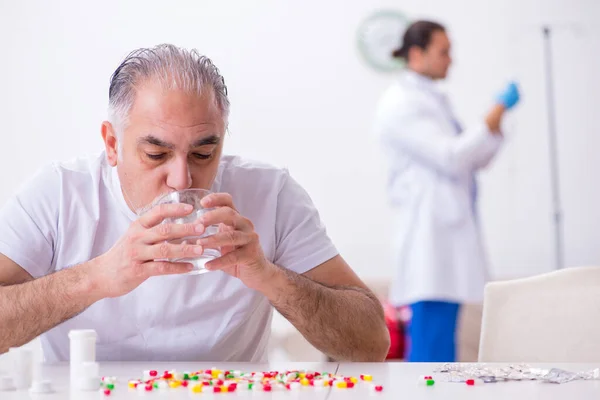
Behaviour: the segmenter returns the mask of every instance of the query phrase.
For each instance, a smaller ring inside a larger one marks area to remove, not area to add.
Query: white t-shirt
[[[42,345],[47,363],[69,360],[69,329],[94,329],[98,332],[97,357],[98,361],[152,361],[234,361],[265,362],[273,308],[262,294],[248,288],[238,279],[221,272],[211,272],[207,274],[152,277],[126,296],[98,301],[80,314],[42,335]],[[56,163],[43,169],[20,189],[0,211],[0,251],[30,273],[35,278],[88,261],[108,251],[138,216],[128,208],[123,197],[116,169],[108,165],[103,152],[98,156],[78,159],[67,163]],[[253,221],[267,260],[298,273],[304,273],[339,254],[330,239],[308,194],[285,170],[231,156],[223,156],[211,191],[231,193],[238,212]]]

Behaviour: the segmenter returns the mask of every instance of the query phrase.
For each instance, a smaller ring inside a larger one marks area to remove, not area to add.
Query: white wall
[[[447,24],[455,44],[455,65],[448,84],[457,111],[466,123],[480,117],[503,82],[514,76],[520,81],[525,95],[522,105],[512,118],[509,143],[491,170],[482,176],[481,209],[493,270],[496,275],[525,275],[552,269],[551,217],[541,38],[533,24],[548,20],[579,23],[586,31],[557,30],[555,42],[560,159],[566,228],[566,256],[568,265],[600,263],[600,246],[596,246],[593,231],[600,221],[600,192],[595,178],[600,162],[596,154],[600,141],[595,129],[600,123],[600,114],[595,110],[600,94],[600,31],[592,26],[600,15],[600,2],[593,0],[507,0],[499,2],[468,0],[372,1],[342,0],[290,2],[286,1],[107,1],[97,2],[32,0],[0,3],[0,45],[2,49],[0,103],[3,145],[0,149],[0,169],[3,173],[0,204],[39,166],[51,160],[68,158],[101,149],[99,126],[105,114],[109,76],[125,54],[133,48],[167,42],[198,48],[213,58],[222,71],[230,88],[232,106],[231,133],[226,150],[288,167],[310,192],[342,253],[362,277],[386,277],[391,271],[388,238],[390,231],[379,152],[369,132],[375,102],[394,76],[373,72],[359,59],[355,44],[355,31],[362,18],[382,6],[394,7],[413,17],[436,18]]]

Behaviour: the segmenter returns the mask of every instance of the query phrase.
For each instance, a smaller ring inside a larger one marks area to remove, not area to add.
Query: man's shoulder
[[[74,158],[62,161],[56,161],[47,166],[54,168],[59,175],[74,177],[84,175],[94,175],[103,170],[107,165],[104,153],[95,153]]]
[[[98,156],[88,156],[61,162],[57,161],[46,163],[38,169],[32,177],[24,181],[8,201],[2,212],[7,213],[17,213],[22,209],[32,218],[38,221],[56,221],[60,209],[67,203],[88,198],[101,178],[102,162]]]
[[[410,77],[405,76],[401,77],[388,87],[385,96],[392,101],[403,103],[418,103],[431,101],[430,100],[432,93],[425,88],[424,85],[410,79]]]
[[[432,100],[432,94],[420,89],[411,83],[406,83],[401,81],[397,81],[388,88],[383,95],[380,100],[377,112],[378,117],[385,120],[394,119],[417,114],[437,112],[436,102]]]
[[[282,167],[273,164],[244,157],[237,155],[222,155],[220,163],[221,167],[232,170],[251,171],[262,173],[285,173],[286,169]]]
[[[55,161],[47,163],[39,168],[32,178],[25,182],[18,192],[26,191],[32,187],[36,190],[40,189],[56,194],[72,191],[82,192],[88,186],[94,186],[99,182],[106,167],[105,157],[101,154],[93,154],[62,161]]]
[[[221,157],[220,166],[220,177],[223,184],[239,186],[241,185],[256,188],[265,185],[267,186],[280,185],[286,180],[289,174],[286,168],[263,162],[251,159],[233,155],[225,155]]]

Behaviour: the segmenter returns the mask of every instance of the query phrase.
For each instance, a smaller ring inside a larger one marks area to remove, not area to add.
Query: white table
[[[120,380],[109,397],[97,392],[87,392],[71,391],[69,385],[69,366],[65,364],[43,366],[43,378],[51,379],[55,390],[54,394],[32,395],[27,391],[0,392],[0,400],[15,400],[32,399],[49,400],[68,399],[72,400],[123,399],[147,398],[166,399],[245,398],[256,400],[270,399],[319,400],[404,399],[416,400],[421,399],[484,399],[488,400],[501,399],[517,400],[522,399],[542,399],[546,400],[561,399],[573,400],[593,398],[600,399],[600,381],[576,381],[558,385],[533,381],[491,383],[478,386],[468,386],[462,383],[453,383],[443,382],[438,375],[433,372],[440,364],[376,363],[281,363],[259,364],[235,363],[168,363],[139,362],[133,363],[101,363],[100,370],[101,375],[115,376]],[[225,370],[259,371],[286,370],[309,370],[334,373],[346,376],[373,375],[375,383],[383,385],[385,390],[380,393],[371,393],[362,383],[351,389],[323,388],[304,388],[297,392],[279,391],[269,392],[245,392],[215,394],[207,393],[193,395],[186,389],[177,389],[164,392],[154,392],[141,395],[127,388],[127,380],[141,377],[142,370],[155,369],[160,372],[175,369],[179,371],[206,369],[213,367]],[[584,364],[571,364],[547,365],[535,364],[540,367],[558,367],[573,371],[592,370],[600,365]],[[423,375],[432,375],[436,381],[434,387],[418,386],[418,378]]]
[[[559,399],[563,400],[600,399],[600,381],[574,381],[562,384],[553,384],[536,381],[506,382],[490,383],[477,386],[468,386],[463,383],[457,383],[443,382],[440,375],[433,372],[441,364],[413,363],[378,363],[376,364],[340,364],[337,374],[348,376],[356,376],[367,373],[371,373],[377,382],[384,386],[383,396],[370,396],[363,390],[352,391],[332,390],[328,400],[350,399],[354,400],[363,399],[406,399],[415,400],[422,399],[467,400],[471,399],[500,400],[541,399],[548,400]],[[600,367],[600,364],[555,364],[551,365],[531,364],[535,367],[550,368],[554,367],[561,368],[571,371],[585,371]],[[418,378],[424,375],[431,375],[435,381],[435,385],[431,387],[418,385]]]

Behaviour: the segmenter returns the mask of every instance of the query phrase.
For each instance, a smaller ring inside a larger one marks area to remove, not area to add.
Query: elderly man
[[[336,251],[309,196],[286,170],[221,154],[230,110],[224,79],[208,57],[170,45],[133,51],[115,71],[110,81],[108,121],[103,122],[101,130],[106,150],[98,156],[54,164],[43,169],[6,204],[0,214],[0,353],[25,343],[40,335],[47,363],[69,359],[68,333],[70,329],[93,328],[98,332],[97,355],[98,360],[140,360],[265,361],[273,306],[287,318],[313,345],[335,360],[383,361],[390,345],[380,304]],[[205,207],[216,208],[194,224],[181,225],[161,224],[166,218],[187,216],[192,210],[181,204],[162,205],[140,215],[160,194],[189,188],[206,188],[214,192],[203,200]],[[190,264],[155,260],[190,258],[202,253],[205,248],[221,248],[223,255],[205,265],[212,272],[196,276],[182,275],[190,270]],[[164,243],[201,232],[210,224],[222,227],[216,235],[196,243],[180,245]]]

